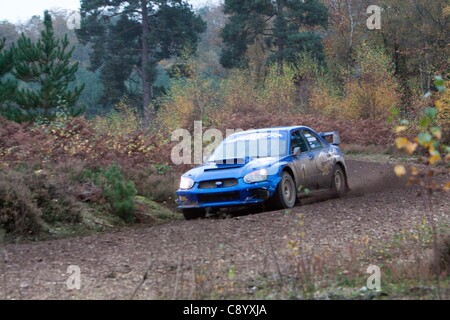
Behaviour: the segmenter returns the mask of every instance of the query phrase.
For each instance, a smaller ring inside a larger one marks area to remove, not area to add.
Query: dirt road
[[[292,211],[267,212],[224,219],[209,219],[193,221],[178,221],[161,226],[132,228],[86,237],[27,244],[8,244],[4,246],[0,268],[0,298],[13,299],[136,299],[201,297],[202,290],[221,290],[232,279],[249,286],[260,277],[283,272],[288,264],[287,258],[288,242],[298,236],[300,228],[305,242],[317,252],[330,248],[338,250],[353,241],[367,236],[372,242],[388,240],[402,230],[410,230],[419,224],[430,209],[423,197],[417,197],[417,188],[408,188],[392,174],[392,165],[348,160],[351,194],[339,199],[328,198],[307,200],[304,205],[295,207]],[[434,210],[435,218],[441,221],[450,221],[450,204],[447,193],[435,195]],[[66,272],[70,265],[79,266],[81,274],[81,290],[68,290],[67,281],[70,275]]]

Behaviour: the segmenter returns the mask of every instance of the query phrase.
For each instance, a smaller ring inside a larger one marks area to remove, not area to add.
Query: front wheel
[[[194,208],[196,209],[182,209],[182,213],[183,213],[185,219],[188,220],[201,219],[205,218],[206,214],[206,212],[204,209],[200,209]]]
[[[332,179],[331,184],[331,188],[332,192],[339,196],[343,195],[346,192],[347,188],[347,179],[345,173],[340,165],[336,165],[333,171]]]
[[[281,176],[281,180],[274,195],[271,200],[273,206],[277,209],[286,209],[294,207],[295,203],[296,203],[297,197],[295,183],[292,177],[289,173],[285,171]]]

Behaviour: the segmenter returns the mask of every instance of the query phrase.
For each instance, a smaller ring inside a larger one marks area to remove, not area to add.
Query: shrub
[[[315,89],[317,81],[324,76],[325,70],[316,57],[307,52],[297,54],[296,60],[291,67],[294,69],[295,73],[294,83],[296,87],[296,106],[295,111],[308,113],[312,110],[310,102]]]
[[[447,274],[448,275],[450,275],[450,234],[447,234],[440,239],[437,250],[438,250],[438,256],[440,265],[438,270]],[[437,266],[432,266],[435,267]]]
[[[141,163],[165,162],[158,158],[158,152],[153,152],[157,141],[156,137],[143,130],[131,130],[120,133],[121,128],[128,126],[124,122],[117,126],[117,130],[112,134],[105,129],[95,127],[95,123],[82,118],[62,118],[49,123],[17,124],[0,117],[0,162],[11,164],[29,163],[52,164],[69,162],[73,160],[80,160],[90,167],[108,166],[114,161],[121,166],[131,166]]]
[[[444,278],[450,276],[450,233],[445,233],[443,234],[432,234],[436,241],[433,245],[433,250],[429,257],[428,264],[429,271],[436,276]]]
[[[161,106],[158,113],[156,122],[165,133],[170,132],[179,128],[189,128],[192,123],[197,120],[207,121],[215,117],[221,94],[214,79],[208,78],[201,74],[201,67],[198,61],[190,57],[190,53],[183,53],[181,62],[172,66],[172,75],[174,79],[168,94],[159,101]]]
[[[292,113],[296,104],[295,97],[296,99],[296,89],[295,82],[296,72],[291,66],[285,66],[284,69],[283,75],[278,75],[278,69],[276,65],[272,65],[268,75],[264,82],[264,86],[259,89],[259,94],[257,94],[258,105],[263,106],[264,111],[271,112],[279,112]]]
[[[339,94],[339,91],[328,79],[320,78],[316,80],[316,84],[312,90],[310,99],[309,101],[310,109],[316,112],[321,113],[328,116],[337,116],[341,114],[341,110],[342,98]]]
[[[177,214],[164,206],[162,206],[155,202],[144,197],[140,196],[135,196],[134,200],[136,204],[136,222],[141,223],[153,224],[157,224],[165,222],[172,220],[179,219],[182,215]]]
[[[61,223],[73,224],[82,222],[84,214],[90,210],[85,203],[76,194],[78,190],[83,189],[84,185],[75,180],[77,175],[72,171],[66,166],[60,165],[48,170],[44,169],[36,171],[26,170],[24,173],[26,176],[27,185],[30,189],[35,200],[38,206],[42,211],[42,218],[45,222],[50,224]]]
[[[26,183],[25,177],[22,173],[11,170],[0,170],[0,225],[7,233],[20,234],[36,234],[40,232],[43,226],[43,223],[41,217],[43,212],[38,207],[31,192]]]
[[[443,143],[450,144],[450,81],[447,81],[444,85],[447,89],[442,91],[440,95],[440,100],[436,104],[437,110],[438,108],[438,113],[436,119],[436,124],[442,129]]]
[[[179,174],[177,173],[170,172],[166,165],[157,165],[150,168],[145,168],[139,167],[127,170],[125,173],[127,179],[134,181],[138,194],[159,203],[174,204],[174,196],[178,187],[179,179]]]
[[[219,86],[221,94],[221,106],[219,111],[218,119],[214,122],[217,124],[228,119],[229,115],[235,113],[252,113],[260,109],[257,100],[258,93],[257,90],[257,84],[251,70],[244,70],[236,69],[231,71],[229,75],[221,81]]]
[[[357,77],[352,78],[345,84],[345,97],[342,102],[342,108],[345,116],[355,119],[363,119],[386,120],[391,114],[392,110],[399,106],[401,101],[400,88],[398,81],[395,77],[392,69],[390,60],[382,48],[370,48],[367,44],[363,43],[358,51],[356,61],[359,68]]]
[[[95,131],[97,135],[110,135],[115,137],[134,134],[139,129],[141,121],[135,109],[130,107],[129,103],[125,98],[118,103],[114,107],[113,111],[106,116],[98,116],[94,118],[91,122]]]
[[[137,192],[133,182],[126,181],[121,172],[120,168],[114,163],[106,170],[102,169],[97,172],[87,171],[86,173],[86,177],[91,179],[97,186],[101,187],[103,191],[103,195],[111,207],[114,214],[118,216],[126,222],[133,222],[135,219],[134,213],[135,209],[133,199],[136,196]]]
[[[86,222],[84,218],[91,215],[92,211],[87,202],[101,201],[101,190],[87,182],[82,181],[81,174],[85,169],[84,163],[75,161],[40,169],[41,165],[34,165],[24,164],[16,169],[6,169],[0,170],[0,225],[10,233],[19,234],[39,234],[45,225],[46,229],[63,224],[67,226]]]
[[[356,57],[356,64],[358,67],[354,70],[354,74],[345,81],[343,88],[343,95],[330,80],[325,77],[317,80],[310,99],[311,108],[324,114],[336,117],[367,120],[387,120],[394,110],[400,105],[402,96],[400,90],[400,86],[398,81],[395,77],[391,65],[391,61],[382,48],[372,48],[363,42],[358,51]]]
[[[179,128],[187,128],[195,117],[201,116],[196,109],[194,88],[186,79],[177,79],[173,84],[168,94],[161,103],[162,105],[158,115],[158,123],[162,124],[163,129],[169,132]]]

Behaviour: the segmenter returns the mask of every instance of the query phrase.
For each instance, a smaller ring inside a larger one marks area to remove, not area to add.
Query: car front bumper
[[[181,209],[219,207],[243,206],[261,203],[267,200],[274,194],[280,179],[279,177],[275,177],[266,181],[250,184],[245,183],[242,178],[238,179],[238,185],[227,188],[222,188],[202,189],[198,188],[198,184],[197,182],[191,190],[180,190],[176,191],[178,207]]]

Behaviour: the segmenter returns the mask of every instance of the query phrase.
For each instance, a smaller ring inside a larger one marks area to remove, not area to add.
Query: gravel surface
[[[349,183],[352,190],[347,196],[337,199],[326,197],[306,199],[291,211],[277,211],[243,215],[239,214],[225,219],[218,218],[192,221],[178,221],[154,227],[127,228],[114,232],[98,234],[92,236],[24,244],[7,244],[0,248],[3,252],[0,263],[0,299],[141,299],[202,298],[201,293],[210,290],[221,291],[238,282],[249,286],[261,276],[282,274],[289,264],[287,260],[288,241],[304,231],[304,242],[316,252],[344,248],[353,241],[367,237],[374,243],[389,240],[400,231],[414,229],[430,211],[427,203],[415,187],[408,187],[392,174],[392,165],[385,163],[365,162],[352,160],[348,162],[349,172]],[[440,193],[435,195],[433,213],[436,220],[446,223],[450,221],[450,204],[448,194]],[[66,269],[72,265],[79,266],[81,273],[81,290],[68,290],[66,283],[69,277]]]

